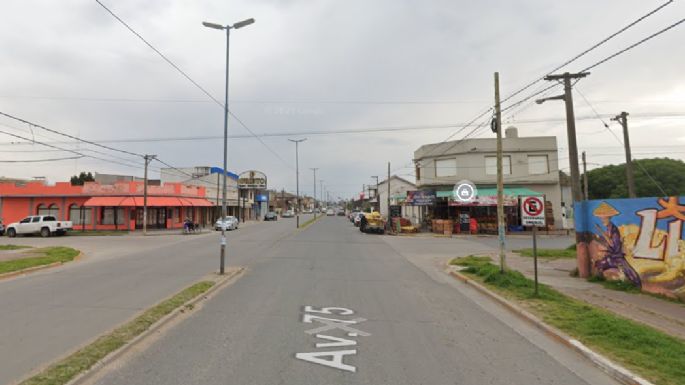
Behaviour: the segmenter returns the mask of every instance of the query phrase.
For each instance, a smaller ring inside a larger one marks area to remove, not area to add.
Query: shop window
[[[116,220],[117,225],[124,225],[124,209],[120,207],[117,208],[113,207],[104,207],[101,211],[101,224],[108,225],[114,225]]]
[[[89,224],[91,223],[92,213],[92,208],[79,206],[73,203],[69,208],[69,219],[74,225]]]
[[[486,156],[485,161],[486,175],[497,175],[497,156]],[[502,161],[503,175],[511,175],[511,157],[507,155],[502,157]]]
[[[548,159],[548,155],[528,155],[528,166],[529,174],[532,175],[546,174],[549,173]]]
[[[51,215],[57,217],[59,213],[59,209],[57,205],[56,204],[52,204],[48,206],[44,204],[40,204],[37,208],[37,215]]]

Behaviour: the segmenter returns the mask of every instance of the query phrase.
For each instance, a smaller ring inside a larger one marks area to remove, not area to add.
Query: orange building
[[[74,230],[130,230],[141,229],[143,225],[143,182],[135,181],[126,181],[108,185],[101,185],[95,182],[87,182],[82,186],[73,186],[68,182],[59,182],[54,185],[47,185],[42,182],[32,182],[22,185],[11,183],[0,183],[0,216],[5,224],[16,222],[29,215],[53,215],[59,220],[73,221]],[[177,183],[166,183],[160,186],[148,186],[148,228],[168,229],[183,228],[183,221],[187,218],[202,225],[207,225],[211,219],[208,210],[215,205],[205,199],[205,188],[198,186],[188,186]]]

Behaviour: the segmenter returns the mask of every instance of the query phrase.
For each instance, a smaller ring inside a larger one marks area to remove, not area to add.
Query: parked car
[[[282,215],[283,218],[293,218],[295,215],[293,210],[286,210]]]
[[[303,214],[312,214],[313,212],[313,210],[309,209],[305,209],[307,210],[303,210]]]
[[[5,231],[5,228],[3,222],[2,224],[2,220],[0,220],[0,236],[4,235]]]
[[[54,216],[46,215],[47,216],[38,215],[36,216],[29,216],[18,222],[9,224],[6,230],[8,237],[14,237],[18,235],[31,234],[39,234],[43,237],[48,237],[52,235],[63,235],[72,229],[73,225],[71,221],[57,221]]]
[[[334,210],[330,208],[326,211],[326,215],[329,216],[334,216],[335,214]]]
[[[274,212],[267,212],[267,213],[264,218],[264,221],[275,221],[278,219],[278,215]]]
[[[218,231],[222,229],[225,225],[225,230],[233,230],[238,229],[239,223],[237,218],[233,216],[228,216],[223,219],[223,222],[221,218],[215,222],[214,228]]]
[[[345,210],[341,209],[340,208],[337,212],[337,216],[345,216]]]

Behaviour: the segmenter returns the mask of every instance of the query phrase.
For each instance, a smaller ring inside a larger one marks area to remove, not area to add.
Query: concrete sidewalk
[[[538,265],[539,281],[565,294],[608,310],[625,317],[648,325],[674,336],[685,339],[685,304],[672,302],[645,294],[623,292],[604,288],[601,284],[591,282],[569,275],[576,267],[576,259],[558,259],[538,258]],[[515,253],[507,253],[507,266],[522,273],[532,279],[534,275],[533,257],[523,257]],[[496,255],[492,255],[495,260]]]

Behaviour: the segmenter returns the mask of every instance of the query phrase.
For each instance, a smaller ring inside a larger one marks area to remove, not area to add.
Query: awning
[[[545,194],[543,194],[524,187],[508,187],[504,186],[504,195],[512,197],[525,196],[541,196]],[[485,188],[477,187],[477,195],[480,197],[497,196],[497,188]],[[453,190],[445,190],[443,191],[436,191],[436,196],[440,198],[452,198],[453,194]]]
[[[199,207],[211,207],[215,205],[204,198],[190,198],[168,197],[163,197],[149,196],[147,199],[147,206],[152,207],[178,207],[182,206]],[[84,204],[84,206],[93,207],[142,207],[144,204],[144,198],[139,196],[133,197],[122,197],[102,196],[100,197],[93,197],[87,200]]]

